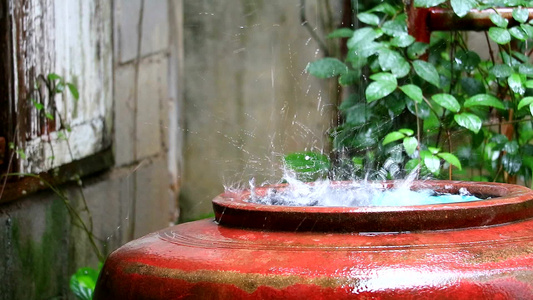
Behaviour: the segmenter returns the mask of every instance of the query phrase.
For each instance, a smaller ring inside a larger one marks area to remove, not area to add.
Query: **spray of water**
[[[274,187],[268,189],[266,195],[260,195],[255,192],[255,180],[250,181],[251,194],[249,201],[255,203],[269,205],[298,206],[354,207],[369,206],[403,206],[422,205],[476,201],[480,199],[470,194],[466,189],[462,188],[459,194],[452,194],[438,193],[430,189],[416,190],[411,190],[412,183],[416,177],[418,170],[414,170],[403,180],[395,181],[394,188],[386,189],[381,181],[353,180],[342,186],[337,185],[327,179],[318,180],[310,184],[298,180],[293,172],[285,170],[284,180],[287,184],[287,188],[281,189]]]

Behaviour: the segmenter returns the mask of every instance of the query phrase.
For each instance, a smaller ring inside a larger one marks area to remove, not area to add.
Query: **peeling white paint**
[[[71,162],[69,150],[72,150],[72,156],[76,159],[83,158],[100,151],[103,139],[104,127],[104,119],[100,118],[96,118],[84,123],[73,127],[71,133],[64,131],[54,132],[49,135],[44,135],[37,138],[26,143],[25,153],[28,159],[23,160],[25,173],[30,173],[37,174]],[[65,138],[68,138],[68,144]]]
[[[69,162],[83,158],[96,153],[110,146],[112,111],[112,81],[112,3],[108,0],[87,1],[83,0],[31,0],[21,9],[23,18],[14,29],[14,35],[18,44],[17,50],[24,58],[18,71],[23,70],[24,76],[22,82],[16,77],[15,86],[25,86],[29,92],[32,83],[38,74],[56,73],[77,86],[80,96],[77,102],[68,90],[63,94],[57,95],[55,99],[57,111],[73,131],[69,134],[73,158],[68,152],[63,141],[58,141],[58,133],[40,132],[40,124],[37,112],[32,112],[31,122],[26,129],[26,143],[21,145],[27,155],[27,160],[20,160],[20,172],[39,173]],[[11,6],[21,6],[15,0],[11,0]],[[28,98],[18,95],[17,101]],[[17,65],[17,54],[13,61]],[[56,128],[60,127],[56,117]],[[55,157],[51,165],[50,156]],[[51,107],[46,100],[45,107]]]

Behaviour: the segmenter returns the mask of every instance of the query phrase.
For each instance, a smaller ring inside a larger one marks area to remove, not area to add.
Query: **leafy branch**
[[[308,64],[306,71],[320,78],[337,78],[340,86],[362,86],[364,93],[351,95],[339,106],[344,122],[331,132],[335,150],[352,156],[354,167],[366,164],[359,158],[367,157],[382,164],[393,154],[397,163],[408,169],[419,163],[423,172],[439,177],[441,169],[448,166],[448,178],[467,175],[464,164],[471,170],[479,168],[479,176],[469,175],[474,179],[516,181],[516,175],[531,179],[533,170],[532,122],[533,108],[533,68],[529,58],[533,52],[533,21],[529,20],[529,9],[523,8],[532,5],[533,1],[504,1],[507,6],[513,7],[512,13],[513,23],[502,17],[494,7],[503,1],[414,0],[414,4],[419,7],[442,6],[455,12],[458,17],[464,17],[473,9],[493,9],[490,19],[494,25],[485,33],[490,58],[486,59],[469,49],[462,32],[434,32],[429,44],[420,43],[407,33],[405,9],[395,1],[388,0],[360,13],[356,17],[366,26],[356,29],[340,28],[330,33],[328,38],[347,38],[348,54],[344,60],[328,56]],[[398,145],[398,141],[402,144],[403,154],[392,152]],[[498,57],[494,56],[491,43],[497,44]]]

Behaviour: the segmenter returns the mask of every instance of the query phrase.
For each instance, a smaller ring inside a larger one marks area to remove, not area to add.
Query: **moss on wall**
[[[6,219],[6,233],[4,245],[7,254],[4,258],[4,266],[6,274],[16,280],[9,280],[4,287],[5,291],[0,293],[2,299],[52,299],[57,297],[64,299],[68,293],[69,267],[68,252],[64,250],[68,247],[69,215],[61,200],[52,198],[35,204],[29,207],[30,213],[24,213],[15,212]]]

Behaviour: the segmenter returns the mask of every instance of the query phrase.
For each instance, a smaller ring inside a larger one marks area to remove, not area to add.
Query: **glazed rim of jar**
[[[388,232],[455,229],[495,225],[521,221],[533,217],[533,191],[526,187],[510,184],[481,182],[443,181],[414,181],[411,186],[411,190],[427,189],[454,194],[458,193],[460,188],[465,188],[472,194],[482,198],[491,197],[484,200],[457,203],[403,206],[326,207],[320,206],[289,206],[267,205],[248,202],[250,190],[227,191],[213,199],[213,206],[215,214],[215,221],[222,226],[237,227],[267,230],[292,231],[330,231],[353,232]],[[287,187],[286,183],[256,188],[253,192],[259,195],[265,195],[269,189],[283,190]],[[392,188],[398,181],[372,182],[372,184],[381,184],[384,189]],[[333,188],[341,188],[349,186],[353,182],[331,182]]]

